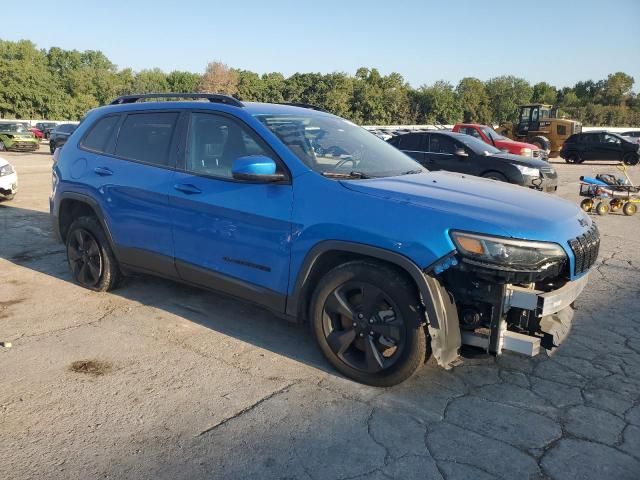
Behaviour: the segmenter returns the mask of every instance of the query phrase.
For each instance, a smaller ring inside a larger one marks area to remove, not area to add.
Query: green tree
[[[462,109],[463,122],[474,122],[486,124],[491,122],[491,109],[489,103],[489,98],[486,92],[485,86],[483,82],[476,78],[470,77],[466,77],[461,80],[456,88],[456,92],[459,104]]]
[[[540,103],[554,105],[557,103],[558,95],[557,89],[546,82],[539,82],[533,86],[532,101],[536,103]]]
[[[460,122],[463,118],[463,110],[459,104],[456,94],[452,85],[446,81],[440,80],[429,86],[423,85],[418,90],[421,114],[421,118],[427,123],[431,123],[450,124]]]
[[[533,92],[531,87],[527,81],[513,76],[502,76],[493,78],[486,82],[486,91],[493,109],[493,121],[498,124],[509,121],[515,121],[517,118],[517,109],[518,105],[529,103]]]
[[[166,79],[169,91],[174,92],[179,92],[183,93],[188,92],[196,92],[201,78],[197,73],[174,70],[168,74]]]
[[[634,82],[634,78],[622,72],[617,72],[613,74],[610,74],[604,84],[603,94],[606,104],[611,105],[624,105],[626,101],[630,99]]]
[[[169,92],[169,85],[167,80],[167,76],[163,71],[158,68],[147,70],[143,70],[135,74],[134,78],[133,87],[134,93],[144,93],[165,92]]]

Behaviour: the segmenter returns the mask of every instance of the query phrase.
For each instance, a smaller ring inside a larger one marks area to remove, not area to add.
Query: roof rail
[[[329,113],[328,111],[321,107],[315,105],[304,103],[292,103],[282,102],[281,105],[293,106],[303,108],[310,109],[327,113]]]
[[[238,107],[244,107],[244,104],[235,98],[231,96],[220,94],[196,93],[151,93],[149,94],[138,94],[121,96],[113,100],[109,105],[115,105],[135,103],[141,100],[159,98],[177,98],[200,99],[206,99],[213,103],[221,103]]]

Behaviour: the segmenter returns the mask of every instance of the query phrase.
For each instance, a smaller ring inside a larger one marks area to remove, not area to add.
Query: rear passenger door
[[[420,133],[409,133],[398,136],[394,144],[398,148],[405,153],[413,158],[424,166],[426,166],[427,135]]]
[[[94,195],[98,197],[110,232],[115,244],[118,260],[125,265],[170,276],[176,276],[173,261],[172,227],[169,206],[168,191],[172,184],[178,145],[175,134],[181,113],[176,111],[145,111],[103,117],[88,132],[81,141],[81,148],[86,152],[88,179],[95,190]]]

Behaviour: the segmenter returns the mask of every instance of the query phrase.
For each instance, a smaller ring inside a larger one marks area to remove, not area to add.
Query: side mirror
[[[463,158],[465,158],[469,156],[467,152],[462,148],[457,148],[454,153],[457,156]]]
[[[274,160],[268,157],[261,155],[253,155],[240,157],[234,160],[232,166],[232,175],[234,179],[260,183],[270,183],[282,181],[286,177],[281,173],[276,173],[276,164]]]

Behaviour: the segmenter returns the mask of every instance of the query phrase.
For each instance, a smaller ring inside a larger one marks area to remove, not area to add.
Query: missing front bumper
[[[483,328],[472,331],[463,331],[461,336],[462,344],[470,345],[482,348],[497,355],[501,354],[505,350],[513,351],[529,356],[536,356],[540,351],[541,347],[550,350],[561,345],[570,332],[574,313],[572,304],[580,294],[588,281],[588,274],[574,281],[568,282],[561,288],[547,292],[510,285],[505,286],[504,301],[500,309],[496,311],[496,317],[489,328]],[[506,319],[506,314],[512,307],[529,312],[539,318],[539,331],[537,335],[530,335],[509,330]]]

